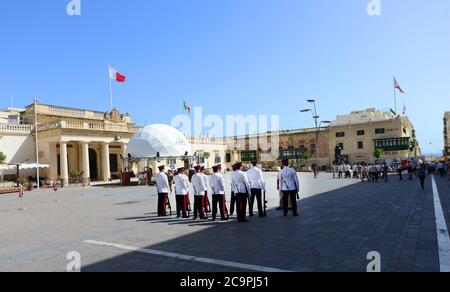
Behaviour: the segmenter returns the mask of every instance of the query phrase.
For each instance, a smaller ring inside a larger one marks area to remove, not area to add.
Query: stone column
[[[87,143],[83,142],[81,143],[82,153],[82,165],[84,174],[83,175],[83,182],[87,184],[90,184],[90,172],[89,153],[89,144]]]
[[[126,171],[129,168],[128,161],[127,144],[123,143],[121,145],[122,160],[121,158],[122,171]]]
[[[61,173],[60,173],[62,181],[63,181],[63,186],[67,186],[69,182],[68,163],[68,158],[67,143],[65,142],[61,142],[60,145],[60,169]]]
[[[110,178],[110,171],[109,148],[109,144],[107,143],[103,143],[102,146],[102,169],[103,179],[105,182],[109,180]]]

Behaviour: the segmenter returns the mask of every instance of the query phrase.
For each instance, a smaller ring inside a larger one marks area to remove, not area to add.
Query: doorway
[[[89,151],[89,159],[90,177],[91,181],[99,180],[98,179],[98,170],[97,157],[97,153],[94,149],[90,148]]]

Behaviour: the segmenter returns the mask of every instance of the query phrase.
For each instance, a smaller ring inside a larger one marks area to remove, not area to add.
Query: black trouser
[[[398,171],[399,176],[400,180],[404,180],[403,179],[402,171]]]
[[[204,211],[205,216],[207,216],[208,213],[211,212],[211,208],[209,199],[208,195],[208,191],[205,191],[204,201],[203,205]]]
[[[204,206],[204,196],[194,196],[194,218],[195,220],[198,216],[199,214],[200,219],[205,219]]]
[[[424,176],[419,176],[419,178],[422,190],[425,188],[425,181],[426,177]]]
[[[241,193],[237,193],[239,194],[236,194],[237,206],[237,213],[238,221],[241,222],[245,222],[246,220],[246,213],[248,197],[248,194]]]
[[[297,204],[297,192],[295,191],[283,191],[283,205],[284,215],[286,216],[288,215],[289,207],[289,198],[291,201],[292,205],[293,215],[298,215]]]
[[[236,195],[233,191],[231,194],[230,205],[230,215],[233,215],[236,207],[237,210],[237,200]]]
[[[221,218],[222,220],[226,220],[225,207],[226,209],[225,202],[225,195],[213,195],[212,197],[213,203],[212,201],[213,206],[212,211],[212,216],[215,221],[217,214],[218,210],[217,205],[219,205],[219,207]]]
[[[444,178],[445,170],[446,169],[439,169],[439,171],[441,178]]]
[[[167,196],[169,194],[165,193],[159,193],[158,196],[158,216],[166,216],[166,212]]]
[[[251,189],[251,195],[249,208],[249,212],[250,216],[253,216],[253,210],[255,199],[256,197],[258,210],[259,212],[259,216],[262,217],[263,215],[262,195],[262,190],[260,189]]]
[[[177,211],[177,217],[180,217],[187,218],[187,195],[176,195]]]

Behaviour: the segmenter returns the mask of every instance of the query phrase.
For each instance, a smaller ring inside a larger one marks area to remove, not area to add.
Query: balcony
[[[395,151],[406,151],[410,149],[411,143],[411,139],[408,137],[404,138],[396,138],[378,139],[374,140],[374,147],[377,148],[384,149],[382,150],[386,152]]]
[[[4,124],[0,124],[0,135],[28,135],[32,132],[33,126],[29,125],[16,125]]]
[[[55,129],[70,129],[77,130],[98,131],[114,132],[131,133],[135,133],[139,130],[138,126],[130,124],[114,124],[98,122],[69,121],[57,121],[59,122],[54,122],[42,124],[37,127],[40,132]]]

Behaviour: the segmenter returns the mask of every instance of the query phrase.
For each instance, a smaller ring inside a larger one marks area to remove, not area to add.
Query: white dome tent
[[[127,149],[128,159],[133,160],[175,158],[187,158],[192,157],[192,149],[190,144],[183,133],[170,126],[162,124],[155,124],[147,126],[137,133],[134,136],[130,141]]]

